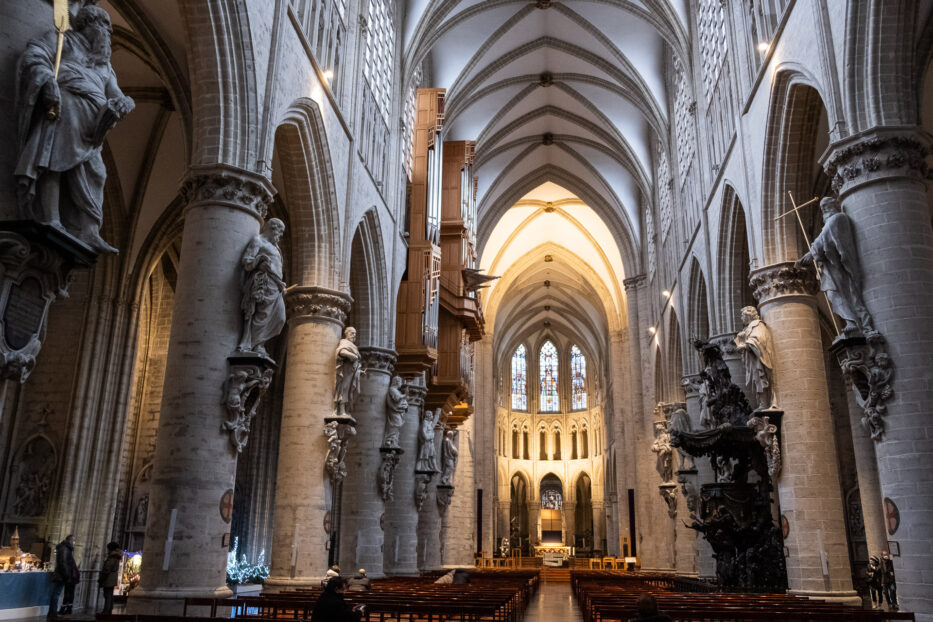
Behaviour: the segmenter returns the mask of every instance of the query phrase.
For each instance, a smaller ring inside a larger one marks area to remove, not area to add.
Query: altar
[[[542,557],[544,566],[556,567],[560,567],[569,559],[572,554],[572,550],[570,546],[552,545],[541,545],[534,547],[535,557]]]
[[[51,588],[51,573],[40,571],[30,572],[0,572],[0,620],[28,617],[45,616],[48,610]]]

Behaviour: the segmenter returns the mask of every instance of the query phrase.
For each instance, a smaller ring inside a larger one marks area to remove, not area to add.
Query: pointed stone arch
[[[377,210],[373,207],[362,216],[352,239],[350,260],[348,265],[349,273],[347,279],[353,301],[347,323],[356,327],[358,331],[358,341],[361,346],[372,346],[388,348],[394,332],[389,311],[387,286],[388,282],[385,259],[385,253]]]

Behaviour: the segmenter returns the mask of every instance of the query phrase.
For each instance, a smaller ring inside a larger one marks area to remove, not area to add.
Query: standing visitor
[[[898,610],[897,592],[896,585],[895,573],[892,559],[887,551],[883,551],[881,561],[883,576],[884,595],[889,606],[894,610]]]
[[[118,543],[114,542],[110,542],[107,546],[108,553],[103,563],[98,581],[99,587],[103,590],[104,604],[101,613],[107,615],[112,614],[113,606],[113,597],[114,589],[118,582],[118,574],[122,557],[122,552]]]
[[[75,539],[73,535],[69,535],[56,546],[56,559],[55,568],[52,579],[53,584],[48,616],[52,618],[56,615],[67,615],[72,614],[75,587],[80,579],[78,567],[74,558],[74,549]],[[58,609],[58,599],[64,589],[64,595],[60,609]]]
[[[867,573],[868,585],[873,609],[883,607],[883,572],[880,560],[877,556],[871,556],[868,564]]]

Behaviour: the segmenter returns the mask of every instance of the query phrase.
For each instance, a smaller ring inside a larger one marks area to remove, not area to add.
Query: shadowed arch
[[[347,324],[357,327],[360,346],[372,346],[388,348],[390,341],[388,335],[392,334],[388,307],[387,280],[385,256],[377,210],[373,208],[365,213],[356,230],[352,241],[348,280],[353,301]]]
[[[716,330],[720,333],[736,332],[740,325],[740,311],[742,307],[755,303],[749,283],[750,258],[749,251],[749,233],[743,206],[739,198],[731,186],[725,186],[719,231],[717,277]]]
[[[324,124],[319,108],[313,100],[303,98],[296,101],[287,111],[275,134],[275,154],[278,164],[276,184],[282,192],[291,225],[290,237],[299,242],[293,245],[292,269],[294,279],[302,286],[318,286],[339,291],[341,268],[340,259],[343,255],[340,247],[338,206]]]

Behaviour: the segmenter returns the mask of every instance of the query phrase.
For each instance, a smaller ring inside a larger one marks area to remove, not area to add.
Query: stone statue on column
[[[851,222],[848,216],[842,212],[836,199],[826,196],[820,203],[824,225],[819,235],[813,240],[810,250],[795,262],[797,266],[815,263],[820,271],[820,287],[825,293],[835,313],[846,321],[842,334],[847,337],[862,336],[869,338],[879,336],[874,328],[871,316],[864,303],[862,296],[862,273]]]
[[[264,344],[281,333],[286,321],[286,313],[284,299],[285,283],[283,279],[283,263],[278,244],[284,231],[284,223],[276,218],[270,218],[263,226],[260,232],[252,238],[242,254],[241,263],[243,270],[241,308],[243,316],[243,324],[237,352],[252,352],[263,356],[267,355]]]
[[[57,80],[55,74],[57,35],[53,29],[30,41],[21,57],[17,76],[19,141],[15,176],[17,181],[19,207],[24,217],[67,233],[81,240],[97,253],[118,253],[117,249],[102,239],[99,232],[103,221],[104,188],[107,175],[101,152],[107,133],[135,107],[135,102],[120,91],[111,62],[111,21],[108,13],[97,5],[82,6],[73,19],[71,29],[64,32],[61,60]]]
[[[687,411],[683,408],[678,408],[673,411],[669,422],[667,430],[669,434],[675,431],[683,433],[690,433],[692,429]],[[696,469],[693,458],[682,448],[678,447],[677,451],[680,458],[680,462],[679,471],[691,471]]]
[[[416,472],[431,473],[437,473],[435,438],[435,427],[442,411],[439,407],[434,413],[429,409],[425,409],[419,431],[419,454],[416,463]]]
[[[457,467],[459,450],[456,442],[458,433],[454,430],[448,430],[445,434],[442,449],[442,471],[440,479],[440,484],[448,486],[452,486],[452,481]]]
[[[746,306],[740,311],[744,327],[737,335],[734,342],[742,357],[746,373],[746,385],[754,391],[757,397],[757,410],[776,409],[773,385],[773,362],[774,358],[771,334],[769,327],[760,319],[757,309],[752,306]]]
[[[664,420],[655,421],[654,427],[655,439],[651,447],[651,451],[657,455],[657,463],[656,468],[663,482],[671,482],[673,478],[672,459],[672,447],[670,443],[671,438],[668,429],[668,422]]]
[[[336,384],[333,395],[334,407],[334,417],[347,418],[352,418],[352,407],[359,395],[360,387],[360,377],[362,373],[360,352],[355,343],[357,334],[356,328],[348,327],[344,331],[344,337],[340,341],[336,349]]]
[[[390,383],[386,398],[386,424],[384,438],[382,446],[386,448],[399,448],[399,434],[409,407],[406,393],[403,387],[402,377],[394,376]]]

